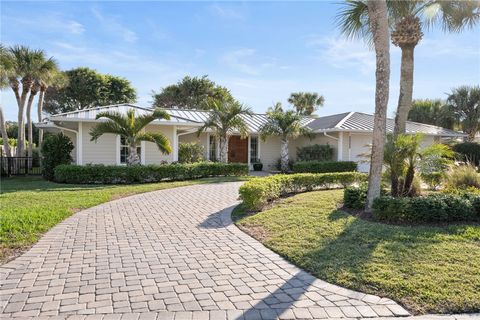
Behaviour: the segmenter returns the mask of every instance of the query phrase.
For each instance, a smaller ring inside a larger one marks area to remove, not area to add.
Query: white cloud
[[[242,48],[244,49],[239,49],[228,52],[221,58],[222,62],[232,68],[246,74],[254,75],[258,75],[259,71],[256,67],[246,62],[248,60],[252,59],[255,55],[255,49]]]
[[[93,7],[91,10],[93,14],[96,18],[102,25],[104,29],[108,31],[114,35],[120,35],[124,41],[131,43],[135,43],[138,39],[137,34],[133,31],[123,25],[119,22],[120,18],[113,16],[107,16],[102,13],[99,8]]]
[[[209,6],[210,11],[214,13],[217,16],[223,19],[232,20],[241,20],[245,19],[245,15],[244,14],[239,6],[234,6],[230,5],[228,6],[216,4],[212,4],[214,5]]]
[[[84,33],[85,29],[83,25],[76,21],[72,20],[67,22],[66,26],[70,33],[75,34],[80,34]]]
[[[82,24],[77,21],[69,19],[65,17],[60,13],[54,12],[47,12],[42,14],[34,16],[22,17],[14,17],[2,16],[2,19],[6,19],[5,24],[11,25],[17,28],[27,27],[32,28],[36,31],[48,32],[49,33],[59,31],[68,31],[68,33],[75,35],[79,35],[84,34],[85,28]]]

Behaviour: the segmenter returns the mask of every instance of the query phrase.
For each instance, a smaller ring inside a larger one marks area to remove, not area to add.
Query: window
[[[217,155],[216,149],[217,151],[216,144],[216,138],[213,136],[209,136],[209,160],[212,161],[216,161],[216,153]]]
[[[121,164],[125,164],[127,163],[127,159],[129,155],[129,147],[125,137],[121,136],[120,139],[120,162]],[[140,158],[141,156],[141,146],[138,146],[137,149],[137,153]]]
[[[255,137],[251,136],[250,139],[250,163],[255,163],[259,161],[258,156],[258,137]]]

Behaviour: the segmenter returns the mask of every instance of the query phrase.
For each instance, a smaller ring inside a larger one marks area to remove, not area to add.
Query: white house
[[[120,165],[125,163],[128,150],[120,136],[106,134],[99,138],[97,142],[91,141],[89,131],[97,122],[106,120],[94,119],[99,112],[112,111],[126,113],[128,109],[134,109],[138,115],[153,112],[149,109],[130,104],[121,104],[74,111],[50,116],[36,126],[51,132],[61,132],[70,137],[74,144],[75,148],[71,154],[76,164],[99,164]],[[322,117],[305,117],[302,124],[308,127],[316,134],[313,139],[302,137],[289,142],[289,148],[290,157],[295,161],[297,147],[314,144],[329,144],[334,150],[334,159],[341,161],[354,161],[359,162],[359,171],[368,171],[369,167],[368,163],[363,163],[360,155],[368,152],[372,137],[373,123],[373,115],[357,112],[351,112]],[[197,130],[208,117],[208,111],[202,111],[179,109],[165,109],[171,116],[170,120],[156,120],[146,127],[147,131],[163,133],[170,141],[174,151],[168,155],[162,154],[152,142],[142,142],[140,148],[140,158],[142,164],[159,164],[165,162],[173,162],[178,160],[178,147],[181,142],[195,142],[204,146],[205,159],[210,160],[218,158],[218,140],[208,131],[198,135]],[[228,154],[229,162],[253,163],[258,158],[264,165],[264,169],[269,170],[274,169],[277,162],[280,157],[280,139],[276,137],[271,137],[262,142],[258,135],[259,128],[266,122],[266,114],[256,114],[244,117],[248,127],[249,137],[243,140],[237,135],[233,135],[229,141],[229,150]],[[413,134],[420,133],[424,135],[423,146],[445,139],[456,139],[466,136],[462,133],[435,126],[411,122],[407,122],[407,133]],[[388,119],[387,130],[391,132],[393,128],[393,119]]]

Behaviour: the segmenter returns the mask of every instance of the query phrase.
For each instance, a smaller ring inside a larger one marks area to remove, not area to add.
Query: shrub
[[[368,188],[367,185],[360,185],[362,186],[358,187],[351,186],[344,189],[344,206],[347,208],[359,210],[365,208],[367,193]]]
[[[297,147],[297,157],[299,161],[327,161],[332,160],[333,156],[334,149],[328,144],[324,145],[314,144],[315,145],[310,145],[302,147]]]
[[[462,142],[464,143],[460,143],[453,145],[452,149],[457,153],[457,159],[461,161],[473,163],[476,167],[480,165],[480,144],[473,142]]]
[[[357,171],[357,163],[350,161],[308,161],[306,162],[298,162],[293,165],[293,171],[296,173],[317,173],[338,172],[350,172]]]
[[[54,180],[54,169],[59,165],[65,164],[69,164],[72,162],[72,158],[70,154],[74,147],[72,142],[69,137],[66,136],[62,133],[58,133],[58,134],[46,136],[43,142],[42,147],[42,174],[45,179],[50,180]]]
[[[423,181],[428,185],[430,190],[435,190],[442,185],[446,178],[446,173],[442,171],[443,172],[429,172],[421,173],[420,175]]]
[[[276,170],[280,171],[282,170],[281,167],[281,158],[278,158],[275,165]],[[293,160],[289,159],[288,166],[290,171],[294,170],[293,169],[293,167],[294,163]]]
[[[179,151],[178,155],[180,164],[181,163],[193,163],[202,161],[204,157],[203,153],[204,149],[205,148],[201,145],[196,143],[180,143],[179,146]]]
[[[116,184],[139,183],[156,182],[168,180],[172,181],[177,180],[194,179],[217,176],[239,176],[248,174],[248,166],[245,164],[232,164],[201,162],[190,164],[176,164],[156,165],[140,166],[142,165],[128,166],[100,165],[88,165],[84,166],[74,165],[62,165],[55,168],[55,181],[65,183],[88,184]]]
[[[461,189],[465,189],[471,187],[480,188],[480,175],[477,171],[475,167],[471,165],[462,165],[460,166],[452,167],[447,175],[447,186],[451,188]]]
[[[381,221],[394,222],[425,223],[437,223],[467,221],[480,221],[480,196],[476,195],[464,196],[440,194],[432,194],[424,197],[404,198],[396,198],[388,196],[382,196],[374,200],[372,211],[374,218]]]
[[[336,187],[340,185],[344,187],[361,182],[366,181],[367,175],[356,172],[344,172],[342,173],[327,173],[317,174],[307,173],[286,175],[282,174],[271,176],[252,179],[240,187],[240,198],[247,209],[254,210],[260,209],[270,202],[291,193],[296,193],[318,189]]]

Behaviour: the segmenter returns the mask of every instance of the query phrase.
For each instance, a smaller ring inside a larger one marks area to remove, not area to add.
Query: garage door
[[[354,161],[358,163],[358,170],[361,172],[369,172],[370,163],[364,161],[368,159],[362,154],[370,154],[371,150],[371,135],[358,135],[350,134],[350,153],[351,161]]]

